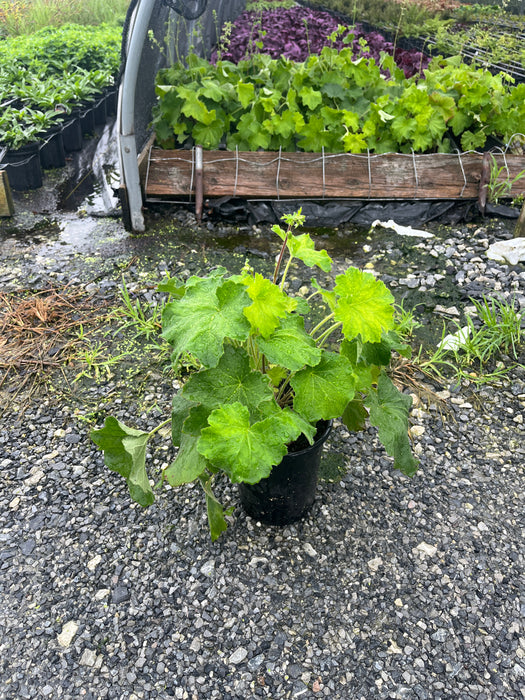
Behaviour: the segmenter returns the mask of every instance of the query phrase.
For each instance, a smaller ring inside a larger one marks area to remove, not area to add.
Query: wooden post
[[[482,159],[482,164],[481,175],[479,185],[478,205],[482,214],[485,214],[488,192],[488,185],[490,178],[491,153],[485,152]]]
[[[197,222],[200,224],[202,219],[203,205],[203,150],[201,145],[197,145],[195,149],[195,210]]]
[[[0,217],[8,217],[14,215],[14,207],[9,183],[6,171],[0,171]]]
[[[514,238],[521,237],[525,237],[525,201],[524,201],[514,232]]]

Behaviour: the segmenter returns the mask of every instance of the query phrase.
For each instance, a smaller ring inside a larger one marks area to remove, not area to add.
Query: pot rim
[[[327,426],[326,428],[318,439],[314,441],[314,443],[299,451],[287,452],[285,456],[290,457],[300,456],[312,449],[317,445],[323,443],[328,437],[332,429],[333,425],[333,419],[329,419],[327,422]],[[325,420],[321,418],[319,422]]]

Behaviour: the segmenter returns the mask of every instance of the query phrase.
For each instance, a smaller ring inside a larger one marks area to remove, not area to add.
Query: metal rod
[[[197,145],[195,149],[195,210],[197,222],[200,223],[202,218],[203,206],[203,150],[201,145]]]

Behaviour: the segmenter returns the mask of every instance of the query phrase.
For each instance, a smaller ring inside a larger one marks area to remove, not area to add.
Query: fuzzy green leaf
[[[296,236],[290,236],[287,243],[290,254],[295,258],[300,259],[303,263],[309,267],[317,266],[326,272],[331,271],[332,261],[326,250],[316,250],[314,242],[309,234],[303,234]]]
[[[411,356],[411,347],[401,341],[400,337],[395,331],[391,330],[383,334],[380,342],[376,343],[363,343],[361,350],[361,357],[365,360],[367,364],[381,366],[379,365],[388,366],[391,360],[391,354],[393,349],[406,358]]]
[[[341,344],[340,349],[340,353],[349,360],[354,373],[355,389],[357,393],[359,391],[364,392],[371,388],[377,381],[380,371],[379,365],[370,364],[362,359],[362,349],[364,344],[357,337],[351,341],[344,339]]]
[[[378,428],[378,436],[390,456],[394,457],[394,467],[399,469],[407,476],[412,476],[417,472],[418,461],[412,455],[408,433],[408,417],[412,402],[412,398],[399,392],[385,372],[382,372],[379,377],[377,391],[370,392],[365,404],[370,408],[370,423]]]
[[[268,379],[261,373],[250,369],[249,357],[243,349],[226,346],[225,351],[216,368],[204,370],[194,374],[187,381],[183,389],[183,396],[190,401],[202,404],[208,408],[213,409],[221,405],[239,402],[247,407],[252,417],[257,416],[260,403],[273,401],[273,393],[269,385]]]
[[[346,338],[351,339],[359,335],[364,342],[380,342],[383,330],[389,330],[393,328],[393,306],[394,298],[385,285],[371,274],[351,267],[344,274],[336,276],[336,283],[334,290],[338,296],[337,305],[334,313],[336,320],[341,321],[343,325],[343,332]]]
[[[342,141],[344,148],[345,152],[356,153],[360,153],[367,149],[367,143],[365,138],[363,134],[357,134],[348,132],[342,137]]]
[[[237,95],[240,102],[243,108],[245,109],[250,106],[253,102],[255,97],[255,86],[251,83],[244,83],[241,81],[239,81],[236,86]]]
[[[199,94],[219,104],[220,104],[230,97],[230,91],[227,86],[209,77],[202,80],[202,86]]]
[[[292,371],[297,371],[305,365],[317,365],[321,358],[321,350],[317,348],[311,336],[307,334],[304,328],[304,320],[302,316],[290,315],[282,320],[280,326],[267,338],[258,338],[257,343],[260,349],[270,362],[284,367]]]
[[[260,273],[256,273],[253,279],[247,281],[247,292],[253,303],[244,309],[244,314],[249,321],[253,330],[260,333],[263,337],[267,337],[278,327],[280,320],[296,308],[298,301],[288,296],[276,285],[269,280],[263,277]]]
[[[165,470],[164,475],[169,484],[174,487],[193,482],[205,471],[207,464],[207,460],[198,452],[197,447],[198,438],[194,436],[183,434],[179,450],[175,459],[169,467]]]
[[[295,394],[293,409],[307,420],[313,423],[321,419],[329,420],[341,416],[349,401],[353,399],[355,378],[350,364],[345,357],[323,350],[321,360],[315,367],[306,367],[295,374],[290,382]]]
[[[106,418],[104,428],[91,431],[90,436],[94,443],[103,450],[105,463],[109,469],[118,473],[126,479],[131,498],[144,507],[151,505],[154,501],[154,495],[146,471],[145,464],[146,446],[150,433],[130,428],[111,416]]]
[[[182,428],[184,421],[188,418],[191,409],[195,404],[179,393],[173,395],[172,403],[171,422],[172,441],[175,446],[179,446],[181,441]]]
[[[215,109],[209,110],[203,102],[199,100],[196,93],[192,88],[184,86],[178,86],[177,91],[184,100],[181,110],[184,115],[193,119],[197,122],[204,124],[211,124],[216,118],[216,113]]]
[[[317,152],[321,151],[323,147],[329,149],[334,136],[326,130],[322,117],[316,114],[312,114],[309,119],[298,131],[299,140],[298,145],[301,149],[307,152]]]
[[[242,311],[249,301],[244,285],[227,280],[214,290],[212,285],[196,285],[187,289],[185,296],[178,300],[167,304],[162,315],[163,330],[162,335],[172,346],[174,358],[178,358],[183,351],[192,353],[206,366],[215,367],[223,353],[224,342],[226,338],[242,341],[248,337],[250,326]]]
[[[165,292],[176,298],[180,298],[184,296],[185,290],[185,285],[179,281],[176,277],[170,277],[168,276],[157,285],[157,290],[161,292]]]
[[[207,124],[196,124],[192,131],[192,135],[195,142],[199,144],[205,149],[216,149],[220,143],[226,129],[226,123],[221,119],[217,118]]]
[[[323,98],[322,93],[316,90],[309,86],[305,86],[299,91],[299,95],[304,105],[306,105],[309,109],[313,110],[323,102]]]
[[[209,426],[202,431],[198,446],[199,451],[215,466],[225,471],[232,483],[256,483],[270,474],[272,466],[279,464],[287,451],[286,444],[299,436],[300,430],[292,419],[281,411],[261,421],[250,424],[249,410],[239,402],[218,408],[211,413],[208,420]]]
[[[199,405],[193,406],[190,411],[188,416],[184,422],[182,429],[182,432],[189,435],[199,436],[202,429],[208,425],[208,418],[212,408],[200,404]]]
[[[366,425],[366,421],[368,417],[368,413],[364,407],[362,400],[356,399],[349,402],[344,411],[341,417],[343,424],[352,432],[365,430]]]

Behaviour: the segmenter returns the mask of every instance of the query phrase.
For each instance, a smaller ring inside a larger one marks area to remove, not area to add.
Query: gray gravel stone
[[[173,387],[170,378],[152,366],[139,381],[120,385],[115,377],[80,384],[77,395],[68,394],[58,403],[42,395],[29,405],[21,422],[14,402],[0,417],[0,698],[122,699],[243,700],[247,698],[359,700],[396,698],[502,700],[522,699],[525,675],[523,524],[524,500],[524,425],[514,420],[525,411],[525,373],[518,368],[496,385],[433,387],[444,399],[423,399],[412,416],[414,448],[421,458],[421,469],[411,481],[395,471],[372,429],[352,435],[337,423],[326,448],[341,457],[346,469],[335,482],[321,481],[311,513],[303,520],[283,528],[259,526],[242,512],[234,488],[221,483],[220,497],[235,506],[228,531],[214,544],[209,540],[204,502],[192,487],[157,491],[157,502],[147,510],[131,504],[125,483],[105,467],[102,456],[88,439],[89,423],[77,417],[84,411],[100,424],[109,412],[133,426],[149,431],[158,423],[152,405],[168,411]],[[397,299],[443,309],[424,318],[428,332],[440,332],[441,321],[459,320],[470,296],[517,294],[525,288],[525,271],[487,261],[485,253],[490,243],[509,233],[501,221],[455,227],[429,225],[435,235],[416,248],[386,229],[369,235],[346,226],[326,238],[335,261],[334,276],[350,261],[363,266],[372,259],[375,272],[390,280]],[[20,268],[16,282],[76,277],[79,285],[94,282],[82,257],[97,259],[96,295],[110,299],[120,282],[121,266],[137,255],[140,261],[125,271],[139,296],[144,289],[153,301],[157,293],[145,288],[144,272],[174,269],[184,278],[216,263],[238,270],[247,258],[259,269],[272,264],[268,227],[197,226],[190,212],[176,212],[171,225],[185,228],[156,239],[120,236],[126,248],[87,241],[81,255],[70,246],[54,246],[52,256],[45,252],[50,240],[24,251],[21,265],[2,251],[2,264]],[[152,479],[174,456],[157,435],[151,444]],[[244,249],[239,254],[216,243],[232,234]],[[362,239],[359,251],[350,243],[356,236]],[[307,277],[294,282],[299,290]]]

